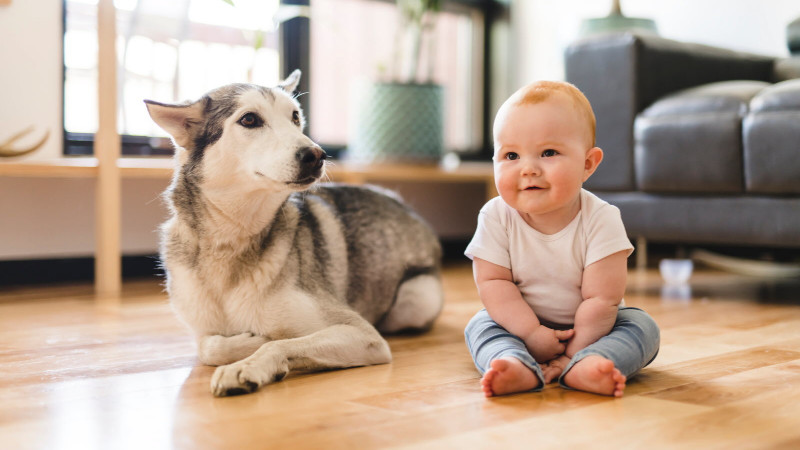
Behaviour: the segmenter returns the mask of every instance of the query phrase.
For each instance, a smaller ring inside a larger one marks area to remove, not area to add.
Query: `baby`
[[[465,253],[473,262],[474,276],[484,308],[471,319],[464,333],[477,369],[483,374],[481,384],[486,397],[540,389],[557,378],[562,387],[617,397],[623,396],[627,378],[653,361],[659,349],[660,331],[652,318],[640,309],[624,306],[628,256],[633,252],[618,209],[581,188],[603,160],[603,151],[595,145],[595,117],[587,98],[570,83],[539,81],[519,89],[500,107],[494,122],[494,174],[499,196],[489,201],[480,211],[477,230]]]

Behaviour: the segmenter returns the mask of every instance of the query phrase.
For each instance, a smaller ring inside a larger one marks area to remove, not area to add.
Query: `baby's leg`
[[[562,387],[571,388],[605,395],[622,396],[627,379],[651,362],[658,353],[660,341],[660,332],[658,326],[648,314],[637,308],[623,307],[619,310],[616,322],[611,332],[593,344],[578,352],[563,372],[559,381]]]
[[[529,353],[523,341],[510,333],[492,320],[486,311],[482,310],[473,317],[465,329],[466,342],[477,369],[484,375],[481,382],[484,393],[488,396],[535,390],[541,390],[544,384],[544,377],[540,367]]]

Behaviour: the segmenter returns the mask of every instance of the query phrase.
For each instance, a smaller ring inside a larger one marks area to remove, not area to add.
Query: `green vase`
[[[373,163],[378,162],[432,162],[441,159],[443,144],[443,87],[435,84],[378,83],[368,86],[359,101],[355,132],[351,134],[352,138],[347,153],[350,160]]]

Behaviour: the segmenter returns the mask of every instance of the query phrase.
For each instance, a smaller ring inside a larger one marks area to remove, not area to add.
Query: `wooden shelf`
[[[53,160],[29,162],[10,162],[6,161],[0,162],[0,176],[21,177],[76,178],[93,178],[97,176],[98,172],[98,162],[96,158],[86,157],[78,158],[64,158]]]
[[[493,172],[491,162],[473,162],[463,163],[455,169],[446,169],[434,164],[356,164],[345,162],[333,162],[327,166],[326,170],[331,181],[361,183],[372,181],[458,182],[473,183],[489,183],[493,186]],[[54,160],[30,162],[0,162],[0,176],[17,177],[67,178],[96,178],[99,172],[97,159],[92,157],[66,157]],[[150,157],[132,158],[118,158],[117,163],[122,178],[159,178],[168,179],[172,176],[174,165],[172,158],[162,157]]]

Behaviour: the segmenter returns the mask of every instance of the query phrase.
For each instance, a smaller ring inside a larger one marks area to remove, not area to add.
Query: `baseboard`
[[[463,254],[469,242],[469,239],[443,239],[441,242],[444,262],[449,262],[468,261],[467,257]]]
[[[0,286],[31,285],[77,282],[94,282],[94,258],[90,257],[83,258],[68,258],[0,261]],[[160,261],[157,255],[139,255],[135,256],[122,256],[122,273],[123,279],[129,279],[153,276],[161,277],[164,273],[160,266]]]
[[[90,257],[82,258],[66,258],[23,260],[10,260],[0,261],[0,286],[32,285],[77,282],[94,282],[94,258]],[[153,276],[163,277],[164,273],[158,255],[138,255],[136,256],[123,256],[122,261],[123,279],[129,279]],[[444,261],[467,261],[463,253],[468,242],[467,240],[444,240],[442,244]]]

